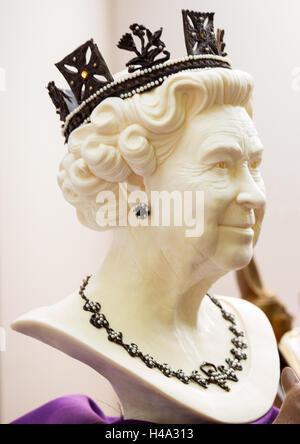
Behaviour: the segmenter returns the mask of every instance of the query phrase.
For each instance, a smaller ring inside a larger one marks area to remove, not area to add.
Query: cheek
[[[263,222],[266,210],[266,195],[265,186],[263,180],[259,180],[258,186],[261,191],[264,194],[265,198],[265,203],[261,208],[257,208],[254,210],[255,216],[256,221],[254,229],[255,233],[255,238],[254,240],[256,245],[261,229],[261,226]]]
[[[253,243],[255,247],[256,243],[257,244],[260,234],[265,211],[263,210],[256,210],[255,212],[256,224],[255,222],[254,232],[255,234]]]
[[[228,208],[232,203],[235,198],[235,192],[229,186],[227,189],[218,190],[214,189],[206,192],[205,191],[204,198],[205,219],[209,225],[209,223],[219,223],[222,219]]]

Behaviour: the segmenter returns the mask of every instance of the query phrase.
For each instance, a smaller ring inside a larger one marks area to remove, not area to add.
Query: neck
[[[112,328],[123,332],[126,342],[136,342],[141,347],[163,347],[178,346],[178,338],[183,331],[195,334],[198,326],[197,319],[200,305],[203,298],[211,286],[221,275],[214,270],[213,266],[203,261],[202,266],[202,272],[179,254],[170,256],[158,239],[157,235],[149,229],[146,231],[119,231],[115,237],[113,244],[101,268],[92,278],[86,290],[86,294],[89,299],[100,302],[102,306],[102,311],[108,319]]]

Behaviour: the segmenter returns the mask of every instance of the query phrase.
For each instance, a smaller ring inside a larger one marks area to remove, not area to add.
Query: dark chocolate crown
[[[208,68],[226,68],[231,69],[231,65],[224,52],[225,47],[223,30],[214,31],[214,13],[205,13],[182,10],[185,40],[188,55],[176,60],[170,60],[170,54],[161,38],[163,28],[153,33],[142,25],[134,24],[130,26],[131,33],[127,33],[119,40],[118,48],[133,52],[135,56],[126,64],[128,68],[128,76],[114,80],[96,44],[91,40],[82,45],[56,65],[69,84],[70,90],[59,90],[53,81],[48,84],[48,91],[63,124],[63,133],[67,142],[71,132],[81,125],[89,122],[90,116],[95,107],[108,97],[118,97],[124,100],[134,95],[149,91],[163,83],[168,77],[181,71]]]

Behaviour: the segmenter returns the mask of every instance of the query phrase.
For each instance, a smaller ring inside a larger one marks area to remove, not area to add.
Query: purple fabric
[[[70,425],[74,424],[78,425],[97,424],[153,424],[153,423],[136,420],[126,420],[122,417],[107,417],[104,413],[90,398],[82,395],[74,395],[57,399],[41,407],[13,422],[14,425],[38,425],[43,424],[47,425],[52,424],[58,425],[65,424]],[[263,417],[252,424],[272,424],[280,411],[274,407]]]

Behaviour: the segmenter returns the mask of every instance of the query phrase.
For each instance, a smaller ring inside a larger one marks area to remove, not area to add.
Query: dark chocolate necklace
[[[143,354],[135,343],[127,344],[123,342],[123,334],[112,329],[105,315],[101,312],[101,304],[89,300],[85,295],[85,290],[91,277],[89,275],[83,282],[79,292],[81,298],[85,301],[84,310],[91,313],[90,323],[97,329],[105,328],[108,340],[122,346],[128,353],[131,357],[138,358],[144,362],[151,369],[156,368],[167,377],[175,377],[186,385],[192,382],[196,383],[206,390],[210,384],[214,384],[226,391],[230,391],[227,381],[239,382],[235,371],[243,371],[241,361],[248,359],[245,350],[249,347],[243,338],[245,335],[243,331],[238,331],[236,327],[236,323],[234,315],[224,310],[220,302],[214,297],[208,294],[209,299],[220,309],[223,318],[230,324],[229,329],[233,335],[231,343],[234,347],[230,350],[231,356],[225,360],[226,365],[217,366],[211,363],[204,362],[199,368],[201,372],[195,369],[189,376],[181,369],[175,371],[166,363],[161,364],[148,354]]]

